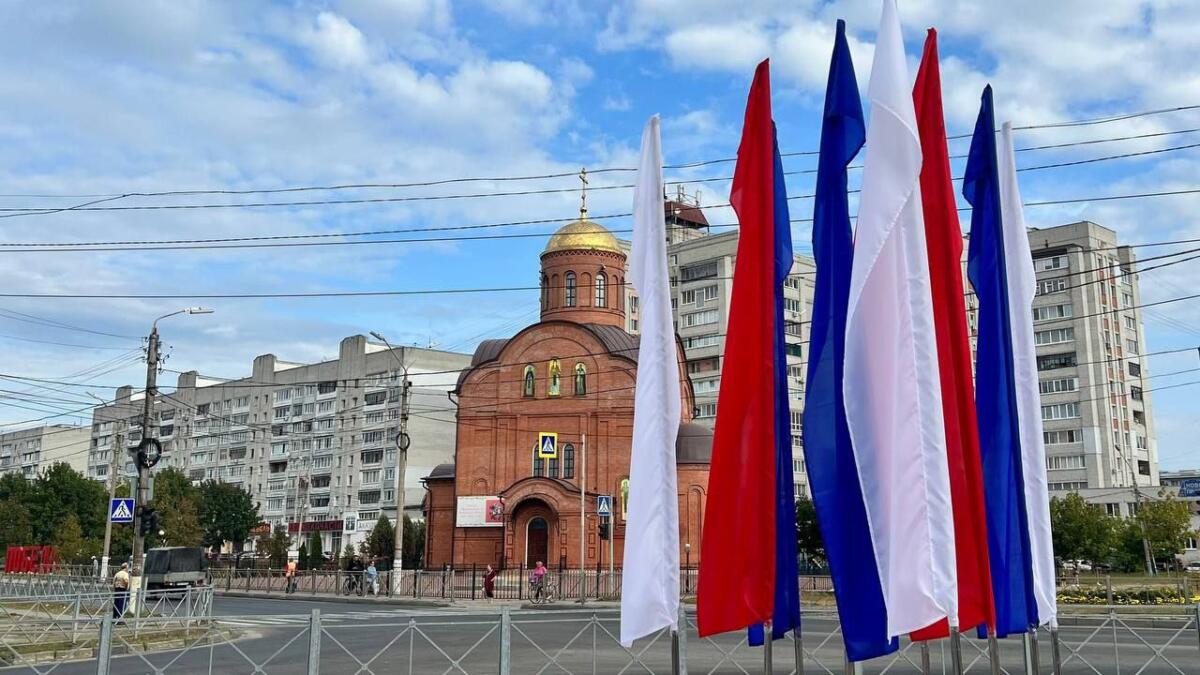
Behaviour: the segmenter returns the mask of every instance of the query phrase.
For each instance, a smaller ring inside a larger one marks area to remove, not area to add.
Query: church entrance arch
[[[549,565],[551,552],[557,550],[556,531],[557,515],[548,503],[538,498],[529,498],[517,505],[513,513],[513,525],[518,540],[515,547],[518,561],[528,567],[533,567],[539,560]]]

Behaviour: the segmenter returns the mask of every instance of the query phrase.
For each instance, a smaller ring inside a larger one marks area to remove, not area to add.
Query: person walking
[[[286,580],[286,587],[285,592],[288,594],[294,593],[296,586],[296,576],[298,566],[296,560],[289,560],[286,565],[284,573]]]
[[[121,567],[116,573],[113,578],[112,586],[113,590],[113,617],[117,619],[123,618],[128,602],[130,581],[129,568],[129,563],[122,563]]]
[[[485,597],[489,602],[495,598],[495,581],[497,573],[493,566],[488,563],[483,579],[484,593]]]

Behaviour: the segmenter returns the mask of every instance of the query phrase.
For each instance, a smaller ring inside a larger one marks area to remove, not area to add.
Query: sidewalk
[[[483,599],[427,599],[404,597],[389,598],[385,596],[355,596],[335,595],[322,593],[312,594],[301,591],[291,594],[279,592],[245,591],[216,589],[216,595],[224,597],[304,601],[335,601],[353,604],[382,605],[416,608],[458,608],[482,612],[490,610],[498,612],[505,608],[513,610],[580,611],[607,610],[617,610],[621,607],[618,601],[589,601],[581,607],[576,599],[559,600],[548,604],[533,604],[527,600],[499,599],[490,601]]]

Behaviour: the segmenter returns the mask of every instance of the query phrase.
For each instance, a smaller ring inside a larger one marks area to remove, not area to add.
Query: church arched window
[[[538,448],[536,445],[533,449],[532,474],[535,477],[540,477],[544,475],[544,460],[539,455]]]
[[[525,366],[523,378],[523,397],[533,397],[535,394],[535,371],[534,366],[531,364]]]
[[[596,275],[595,290],[595,306],[600,307],[607,307],[607,276],[602,271]]]
[[[574,376],[574,394],[578,396],[586,394],[586,366],[582,363],[577,363],[575,367]]]
[[[549,361],[549,377],[548,396],[559,396],[561,392],[561,369],[558,359]]]
[[[540,281],[541,303],[543,309],[547,309],[549,306],[549,281],[546,275],[542,274]]]
[[[575,449],[573,444],[568,443],[563,446],[563,467],[562,478],[567,479],[574,478],[575,470]]]
[[[565,300],[564,305],[568,307],[574,307],[576,304],[576,277],[574,272],[567,272],[565,276]]]
[[[546,477],[551,478],[558,478],[559,468],[559,460],[556,456],[548,459],[548,464]]]

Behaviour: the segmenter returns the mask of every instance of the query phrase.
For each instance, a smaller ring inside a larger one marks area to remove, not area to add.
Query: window
[[[582,363],[577,363],[575,367],[574,390],[575,395],[580,396],[586,394],[586,366]]]
[[[1047,484],[1050,491],[1076,491],[1087,488],[1087,483],[1084,481],[1076,481],[1072,482],[1051,482]]]
[[[607,276],[602,272],[597,274],[595,282],[595,307],[607,307]]]
[[[1073,305],[1069,303],[1037,307],[1032,308],[1034,321],[1041,321],[1068,318],[1073,317]]]
[[[1041,394],[1049,394],[1069,392],[1073,392],[1078,390],[1078,378],[1071,377],[1069,378],[1060,378],[1048,380],[1043,380],[1039,382],[1039,389]]]
[[[1043,271],[1069,268],[1069,258],[1065,255],[1059,255],[1048,257],[1035,259],[1034,263],[1036,271]]]
[[[795,411],[790,412],[791,430],[794,433],[801,433],[803,426],[803,412]]]
[[[1145,412],[1136,410],[1132,414],[1134,422],[1138,424],[1145,425]]]
[[[1125,307],[1132,307],[1134,303],[1132,295],[1129,293],[1123,293],[1121,294],[1122,298],[1122,305]]]
[[[1044,295],[1050,293],[1066,291],[1067,287],[1067,282],[1065,278],[1059,277],[1060,278],[1048,279],[1039,281],[1036,290],[1036,295]]]
[[[317,403],[317,413],[321,413],[332,412],[334,408],[334,401],[330,400],[325,401]]]
[[[565,276],[565,300],[564,305],[567,307],[574,307],[576,304],[576,277],[574,272],[567,272]]]
[[[206,403],[202,404],[199,404],[196,409],[197,415],[205,415],[209,414],[210,408],[210,404]]]
[[[368,412],[364,417],[364,424],[370,425],[375,424],[380,424],[385,421],[384,417],[385,413],[381,409],[380,411]]]
[[[1053,329],[1035,332],[1035,341],[1037,345],[1044,345],[1057,344],[1072,341],[1074,340],[1074,331],[1073,327],[1067,327],[1065,328]]]
[[[386,402],[387,392],[383,391],[375,392],[367,393],[364,397],[364,406],[380,405]]]
[[[316,457],[312,458],[311,463],[312,469],[316,470],[321,469],[328,469],[332,467],[333,456],[324,456],[322,457]]]
[[[334,393],[337,388],[337,381],[324,381],[317,384],[317,394],[325,394]]]
[[[1129,362],[1128,367],[1129,375],[1135,377],[1141,377],[1141,369],[1138,363]]]
[[[562,478],[569,479],[574,477],[575,467],[575,449],[573,444],[568,443],[563,446],[563,471]]]
[[[542,275],[540,281],[541,305],[543,309],[548,308],[549,304],[549,279],[544,275]]]
[[[532,476],[539,477],[543,476],[544,470],[544,460],[537,455],[537,450],[535,447],[533,454]]]
[[[284,497],[272,497],[267,499],[267,510],[283,510]]]
[[[715,259],[691,265],[680,267],[680,280],[684,282],[688,282],[717,276],[719,271],[718,260]]]
[[[535,370],[534,366],[530,364],[525,366],[524,373],[523,396],[526,397],[533,397],[535,394]]]
[[[719,318],[719,313],[717,309],[713,309],[686,314],[683,315],[683,323],[685,327],[690,327],[702,325],[714,324],[718,322]]]
[[[1129,394],[1132,399],[1136,401],[1143,401],[1143,391],[1141,387],[1135,386],[1130,386]]]
[[[1063,419],[1075,419],[1080,417],[1079,404],[1078,402],[1065,403],[1042,406],[1042,417],[1043,421],[1047,421]]]
[[[159,437],[168,437],[174,434],[174,425],[165,425],[160,428]]]
[[[693,381],[693,390],[696,395],[716,393],[719,389],[719,380],[714,378],[713,379],[697,380]]]
[[[1147,460],[1138,460],[1138,471],[1139,475],[1150,476],[1151,474],[1150,462]]]
[[[789,298],[784,298],[785,310],[799,315],[802,311],[801,306],[801,302],[799,299]]]
[[[360,483],[365,485],[366,484],[379,483],[381,478],[381,469],[373,469],[371,470],[365,470],[360,473]]]
[[[364,465],[380,463],[383,459],[383,450],[370,450],[361,452],[361,461]]]
[[[359,493],[359,504],[376,504],[380,502],[381,494],[379,490],[363,491]]]
[[[1075,367],[1077,363],[1076,354],[1073,352],[1067,353],[1039,356],[1037,363],[1038,370],[1042,371],[1065,368]]]
[[[548,458],[548,461],[546,477],[551,478],[558,478],[559,461],[557,457],[553,458]]]
[[[698,306],[703,306],[707,302],[716,300],[718,296],[718,286],[714,284],[709,286],[693,289],[685,290],[681,292],[680,303],[685,304],[694,304]]]
[[[1071,455],[1069,456],[1051,456],[1046,458],[1047,470],[1085,469],[1085,457],[1082,455]]]
[[[699,403],[696,407],[696,412],[695,416],[698,418],[714,418],[716,413],[716,403]]]
[[[384,430],[378,430],[376,431],[370,431],[362,433],[362,443],[365,445],[376,444],[384,442]]]
[[[1126,347],[1130,355],[1131,354],[1136,354],[1138,351],[1138,345],[1137,341],[1133,339],[1126,340]]]
[[[282,406],[274,409],[274,419],[286,419],[290,411],[290,406]]]
[[[703,335],[688,337],[683,340],[685,348],[689,349],[696,348],[719,346],[719,336],[716,334]]]
[[[1045,445],[1051,445],[1077,443],[1082,440],[1081,430],[1075,429],[1065,430],[1043,431]]]
[[[554,359],[549,362],[549,379],[548,396],[559,396],[561,392],[561,367],[558,360]]]

